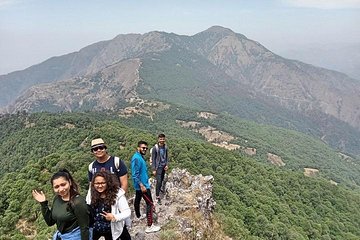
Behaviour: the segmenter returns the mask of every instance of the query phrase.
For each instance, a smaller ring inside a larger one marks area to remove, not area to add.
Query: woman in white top
[[[95,173],[91,182],[91,195],[86,198],[87,202],[91,207],[92,211],[93,233],[93,240],[98,240],[101,236],[105,237],[105,240],[125,240],[131,239],[130,235],[125,225],[124,220],[132,214],[126,199],[124,190],[120,188],[118,179],[112,174],[105,171],[101,172]]]

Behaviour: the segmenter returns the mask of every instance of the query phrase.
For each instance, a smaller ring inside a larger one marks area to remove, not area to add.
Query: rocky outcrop
[[[217,146],[230,150],[235,150],[240,148],[242,147],[236,144],[232,144],[227,142],[223,142],[221,143],[213,143],[213,145]]]
[[[235,150],[239,149],[246,154],[250,156],[256,155],[256,148],[250,147],[244,147],[236,144],[231,143],[229,142],[237,138],[223,131],[220,131],[213,127],[209,126],[205,127],[201,127],[201,122],[193,121],[188,121],[176,120],[176,122],[185,128],[189,128],[196,132],[200,133],[206,140],[216,146],[224,148],[228,150]],[[198,117],[207,119],[210,118],[214,118],[218,116],[211,113],[206,112],[198,113]]]
[[[235,150],[241,148],[241,146],[236,144],[228,143],[231,141],[235,139],[235,137],[234,137],[228,133],[221,131],[220,131],[215,128],[210,126],[204,127],[202,127],[200,122],[192,121],[188,121],[176,120],[176,122],[185,128],[190,128],[193,130],[192,131],[200,133],[206,140],[216,146],[217,146],[230,150]],[[205,112],[201,112],[203,113],[198,113],[198,117],[205,118],[215,118],[217,115]]]
[[[285,164],[282,160],[280,156],[270,153],[267,153],[267,160],[271,162],[272,164],[280,167],[285,166]]]
[[[27,239],[33,239],[36,237],[37,233],[36,227],[34,226],[33,222],[23,219],[19,219],[19,220],[16,224],[16,229],[18,229],[26,238]]]
[[[338,183],[332,180],[330,180],[330,184],[337,186],[338,184]]]
[[[201,135],[205,137],[206,140],[210,142],[215,143],[229,142],[235,139],[233,136],[225,132],[217,130],[216,128],[209,126],[205,126],[207,127],[200,127],[200,128],[195,130],[195,131],[200,133]]]
[[[246,153],[248,155],[252,156],[256,155],[257,150],[258,149],[254,148],[246,147],[248,148],[243,148],[244,153]]]
[[[183,127],[186,128],[195,128],[201,125],[201,123],[200,122],[192,121],[187,121],[177,120],[175,121]]]
[[[125,100],[131,105],[122,109],[119,109],[119,116],[127,118],[132,117],[136,115],[141,115],[139,116],[147,117],[153,120],[153,118],[156,114],[157,113],[169,108],[170,107],[169,105],[162,102],[152,101],[145,100],[137,97],[133,97]]]
[[[220,226],[213,217],[213,213],[216,203],[212,197],[213,181],[213,176],[192,175],[187,171],[183,169],[174,169],[165,179],[164,193],[161,195],[162,199],[162,205],[155,204],[157,219],[156,224],[162,227],[162,231],[155,233],[147,234],[143,233],[146,225],[146,219],[142,220],[134,220],[131,231],[130,232],[134,239],[169,239],[169,235],[173,239],[229,239],[222,231]],[[130,206],[132,207],[133,199],[130,199]],[[153,189],[155,184],[151,184]],[[152,189],[153,194],[156,191]],[[142,209],[146,206],[143,204]]]
[[[213,113],[207,112],[198,112],[197,115],[199,118],[209,119],[213,119],[217,117],[217,115]]]
[[[319,170],[318,169],[310,168],[304,168],[304,175],[310,177],[314,177],[318,175],[319,174]]]

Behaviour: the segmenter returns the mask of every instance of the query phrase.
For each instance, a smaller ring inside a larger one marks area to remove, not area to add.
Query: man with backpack
[[[127,172],[128,174],[127,168],[123,160],[121,160],[117,157],[109,155],[107,151],[107,147],[105,143],[102,138],[98,138],[91,141],[91,153],[95,156],[96,160],[89,164],[88,171],[88,179],[90,183],[94,173],[102,171],[107,171],[115,175],[119,178],[120,186],[126,193],[128,189],[128,177]]]
[[[102,138],[96,138],[91,141],[91,153],[95,156],[96,160],[95,160],[89,164],[88,168],[89,190],[86,197],[87,201],[90,201],[91,197],[90,186],[93,176],[97,172],[106,171],[110,173],[115,174],[119,180],[120,186],[126,193],[128,189],[128,171],[124,161],[119,159],[119,157],[109,155],[107,151],[107,146]],[[125,220],[124,230],[128,235],[128,231],[131,227],[131,221],[130,217]]]
[[[162,191],[162,186],[165,174],[165,173],[168,169],[168,160],[169,162],[168,153],[168,148],[166,144],[165,134],[159,134],[158,137],[158,143],[154,145],[154,146],[151,150],[151,162],[153,174],[156,178],[156,196],[157,202],[160,206],[161,204],[160,195],[160,191]]]

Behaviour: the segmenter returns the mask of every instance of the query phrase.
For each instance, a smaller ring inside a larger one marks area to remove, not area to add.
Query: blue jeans
[[[80,240],[81,238],[81,236],[80,227],[77,227],[70,232],[62,234],[58,231],[55,232],[53,236],[52,240]],[[89,231],[89,240],[92,240],[92,228],[90,228]]]

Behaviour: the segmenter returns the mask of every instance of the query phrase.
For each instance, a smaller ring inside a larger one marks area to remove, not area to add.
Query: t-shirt
[[[94,206],[91,207],[93,207],[94,215],[94,224],[93,226],[95,231],[99,233],[103,234],[111,232],[111,228],[110,221],[107,221],[105,217],[102,215],[104,211],[105,212],[111,212],[111,206],[106,205],[104,202],[100,202],[98,205]]]
[[[84,198],[80,196],[76,196],[74,199],[74,203],[73,207],[69,210],[68,201],[61,200],[63,199],[59,196],[55,196],[51,210],[48,206],[48,201],[41,202],[41,208],[43,216],[46,222],[50,226],[56,224],[58,231],[63,234],[70,232],[75,228],[80,227],[81,235],[81,240],[89,240],[89,211]]]
[[[159,166],[161,168],[165,167],[167,163],[166,155],[166,151],[165,146],[159,146],[160,157],[160,161]]]
[[[119,166],[120,167],[116,168],[115,163],[114,156],[110,156],[110,157],[106,162],[102,163],[101,163],[96,160],[93,162],[92,167],[92,171],[88,171],[88,179],[90,183],[93,177],[93,176],[96,172],[107,171],[113,174],[117,174],[117,178],[120,182],[119,178],[127,174],[128,172],[127,168],[123,160],[120,160],[119,162]]]
[[[159,146],[157,143],[152,149],[151,153],[152,165],[151,163],[152,167],[153,170],[162,169],[168,164],[168,152],[167,145]]]

